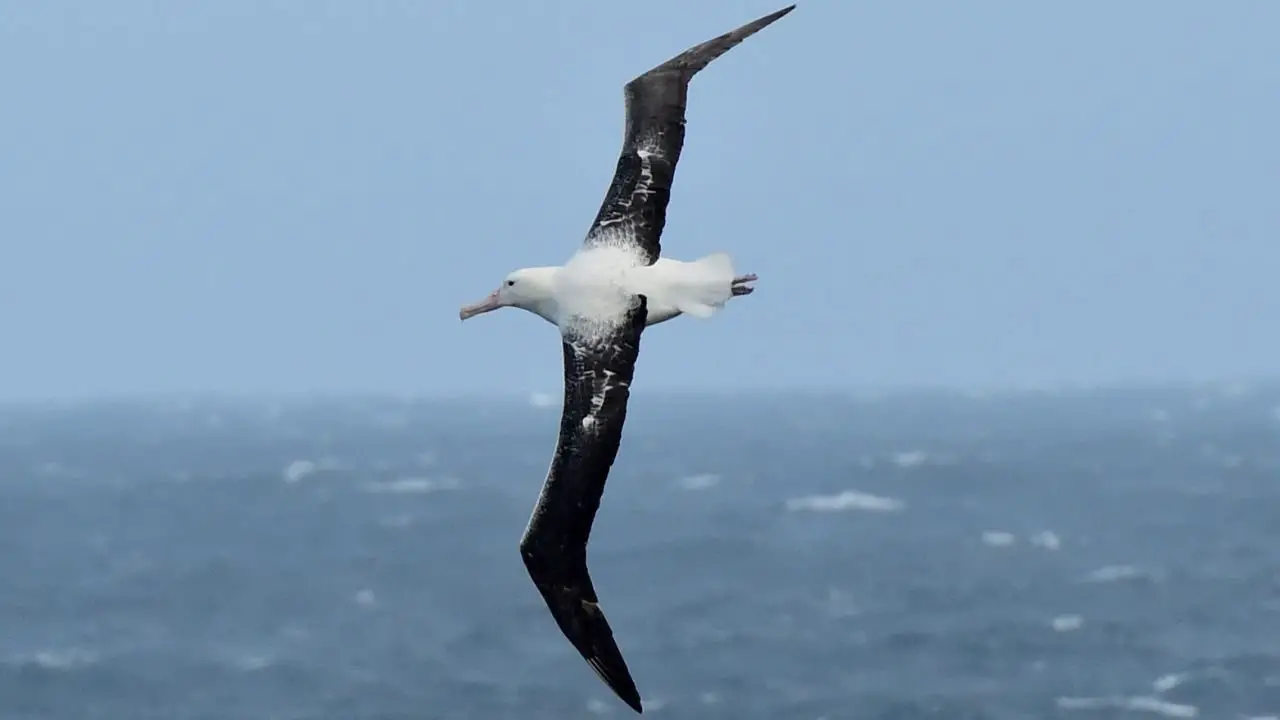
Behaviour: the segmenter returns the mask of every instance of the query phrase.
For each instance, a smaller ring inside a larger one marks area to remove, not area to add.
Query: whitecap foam
[[[686,476],[678,479],[675,483],[683,489],[692,491],[708,489],[718,484],[721,479],[719,475],[711,473],[703,473]]]
[[[423,477],[404,477],[388,481],[371,481],[363,484],[362,488],[365,492],[377,494],[422,494],[442,490],[455,489],[460,485],[455,478],[446,478],[435,480]]]
[[[1196,706],[1165,701],[1155,697],[1147,696],[1138,696],[1125,699],[1124,705],[1126,709],[1149,712],[1168,717],[1187,718],[1198,716],[1199,711]]]
[[[1056,703],[1060,710],[1084,710],[1115,709],[1147,712],[1166,717],[1179,718],[1197,718],[1200,712],[1196,706],[1168,702],[1152,696],[1137,696],[1133,697],[1058,697]]]
[[[26,655],[21,655],[15,658],[12,664],[25,665],[32,665],[48,670],[71,670],[96,664],[100,658],[97,652],[81,647],[73,646],[64,649],[52,650],[42,650]]]
[[[1086,576],[1086,580],[1090,582],[1114,582],[1141,577],[1143,573],[1136,567],[1129,565],[1108,565],[1096,569],[1092,571]]]
[[[316,464],[309,460],[295,460],[285,467],[282,473],[285,482],[290,483],[295,483],[299,482],[316,471]]]
[[[854,510],[889,512],[899,511],[905,508],[905,503],[898,499],[874,495],[851,490],[832,495],[813,495],[786,500],[786,509],[793,511],[804,511],[827,512]]]
[[[1156,693],[1162,693],[1167,692],[1177,687],[1185,682],[1188,678],[1187,673],[1170,673],[1157,678],[1153,683],[1153,688]]]
[[[927,462],[929,458],[928,454],[922,450],[912,450],[895,453],[892,457],[892,461],[894,465],[904,469],[917,467]]]
[[[1017,540],[1016,535],[1003,531],[989,530],[983,532],[981,537],[984,544],[993,547],[1006,547],[1014,545]]]
[[[1031,536],[1027,539],[1031,544],[1048,550],[1058,550],[1062,544],[1060,539],[1053,531],[1045,530]]]
[[[1069,632],[1077,630],[1083,626],[1084,620],[1082,616],[1078,615],[1061,615],[1052,619],[1051,624],[1052,629],[1061,633]]]

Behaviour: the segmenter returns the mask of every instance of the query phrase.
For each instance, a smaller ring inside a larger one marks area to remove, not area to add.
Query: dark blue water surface
[[[1261,717],[1280,715],[1280,389],[1237,387],[981,395],[901,394],[878,398],[783,394],[686,398],[635,395],[623,447],[597,520],[590,557],[596,588],[646,702],[646,716],[699,719]],[[632,715],[594,676],[552,622],[515,551],[555,443],[558,408],[527,402],[369,399],[275,401],[179,400],[0,407],[0,720],[555,718]]]

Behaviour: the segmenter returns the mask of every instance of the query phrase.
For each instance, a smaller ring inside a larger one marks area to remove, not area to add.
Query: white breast
[[[629,273],[642,264],[635,252],[625,248],[601,247],[582,251],[574,255],[557,274],[554,294],[562,321],[572,318],[606,321],[622,318],[632,305],[635,292],[628,281]]]

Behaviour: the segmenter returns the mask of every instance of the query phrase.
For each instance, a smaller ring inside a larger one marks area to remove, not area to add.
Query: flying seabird
[[[736,275],[729,255],[719,252],[688,263],[658,256],[676,164],[683,146],[688,84],[695,74],[742,41],[792,11],[794,4],[691,48],[630,81],[624,88],[626,112],[624,140],[612,182],[580,249],[562,266],[514,270],[484,301],[461,308],[461,320],[507,306],[532,312],[560,328],[564,362],[564,400],[558,441],[548,474],[519,545],[527,570],[562,631],[604,683],[637,713],[642,712],[641,698],[602,611],[587,570],[587,542],[609,473],[618,451],[643,328],[685,314],[707,318],[732,297],[752,293],[756,275]]]

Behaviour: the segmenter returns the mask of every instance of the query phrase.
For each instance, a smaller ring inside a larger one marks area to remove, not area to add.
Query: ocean
[[[689,719],[1274,718],[1280,715],[1280,388],[1234,385],[992,393],[754,393],[683,397],[635,391],[622,448],[597,519],[589,558],[596,589],[651,716]],[[110,400],[0,406],[0,720],[556,719],[631,716],[560,634],[524,569],[516,547],[545,473],[557,432],[558,399],[331,398]]]

